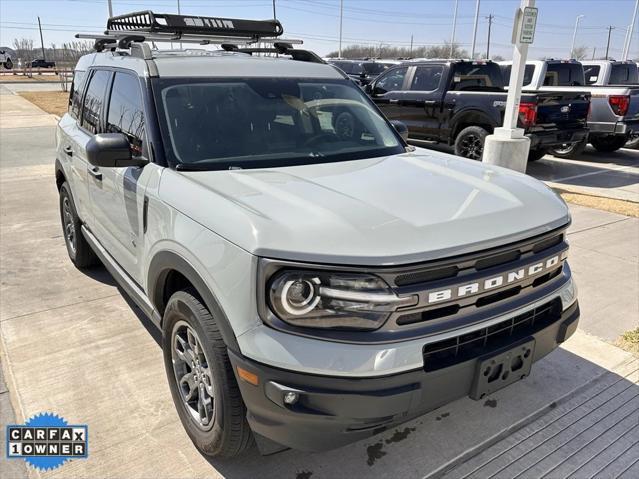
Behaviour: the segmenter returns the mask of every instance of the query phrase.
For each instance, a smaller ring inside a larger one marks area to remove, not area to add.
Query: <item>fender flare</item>
[[[210,290],[200,275],[190,263],[176,253],[169,251],[159,251],[153,258],[149,267],[147,275],[148,294],[154,308],[162,315],[165,307],[163,295],[167,278],[170,271],[176,271],[183,275],[193,286],[196,290],[216,321],[223,339],[228,348],[235,352],[240,353],[239,346],[235,334],[227,317],[214,294]]]
[[[56,157],[55,164],[55,170],[54,168],[55,173],[56,185],[58,190],[60,189],[61,185],[58,180],[58,174],[60,174],[66,181],[66,175],[64,171],[64,169],[60,161]]]
[[[488,125],[492,128],[499,126],[495,122],[486,112],[475,109],[467,109],[459,112],[451,119],[451,134],[450,141],[454,143],[456,136],[460,133],[459,125],[467,123],[480,126],[483,125]]]

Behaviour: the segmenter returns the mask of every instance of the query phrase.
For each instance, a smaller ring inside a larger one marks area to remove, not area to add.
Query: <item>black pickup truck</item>
[[[481,159],[485,137],[496,127],[502,125],[507,96],[500,68],[496,63],[488,61],[448,60],[433,60],[429,61],[408,62],[387,70],[366,87],[367,92],[389,120],[399,120],[407,125],[410,139],[444,142],[454,146],[455,154],[477,160]],[[519,110],[519,124],[531,141],[529,161],[539,160],[550,147],[580,142],[588,135],[587,122],[590,96],[587,92],[571,91],[522,93]]]

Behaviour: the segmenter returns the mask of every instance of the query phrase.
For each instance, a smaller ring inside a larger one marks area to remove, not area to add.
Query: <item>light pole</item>
[[[342,36],[343,16],[343,0],[340,0],[340,7],[339,28],[339,46],[338,57],[341,58],[342,56]]]
[[[638,11],[639,9],[639,0],[636,0],[635,6],[629,33],[625,45],[623,60],[627,60],[629,53],[631,44]]]
[[[576,36],[578,28],[579,23],[582,18],[584,18],[584,15],[578,15],[576,18],[575,26],[573,34],[572,43],[570,53],[568,57],[573,58],[575,47]]]
[[[113,15],[112,0],[107,0],[108,6],[109,17],[112,17]]]
[[[476,0],[476,7],[474,21],[473,33],[473,37],[471,51],[471,59],[474,59],[475,55],[476,39],[478,23],[478,19],[480,7],[480,0]]]
[[[607,41],[605,58],[607,61],[609,58],[609,50],[611,39],[611,31],[616,27],[612,26],[609,26],[608,29],[608,39]]]
[[[453,56],[455,40],[456,29],[456,25],[458,8],[458,0],[455,0],[454,12],[453,21],[453,25],[451,38],[450,45],[450,52],[449,57],[452,58]]]

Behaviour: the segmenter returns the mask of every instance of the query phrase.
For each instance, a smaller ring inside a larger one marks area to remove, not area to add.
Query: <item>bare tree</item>
[[[445,42],[440,45],[424,46],[416,47],[411,50],[405,47],[393,47],[386,45],[351,45],[342,49],[342,58],[371,58],[375,57],[380,58],[450,58],[451,46],[449,42]],[[452,53],[452,58],[467,58],[470,54],[458,44],[453,44]],[[338,52],[334,51],[326,55],[330,58],[337,58]]]
[[[577,46],[579,47],[575,47],[572,53],[572,58],[576,59],[577,60],[583,60],[587,58],[589,49],[585,46]]]
[[[17,58],[22,61],[23,66],[29,64],[35,58],[35,54],[33,46],[34,43],[32,39],[28,38],[22,38],[18,39],[16,38],[13,42],[14,49],[16,53]]]

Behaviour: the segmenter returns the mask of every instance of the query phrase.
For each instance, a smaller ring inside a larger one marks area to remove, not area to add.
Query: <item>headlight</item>
[[[415,304],[416,297],[398,297],[382,279],[373,275],[350,273],[336,273],[325,271],[311,271],[285,270],[274,275],[267,286],[267,296],[270,309],[279,319],[293,325],[316,328],[357,329],[371,330],[380,327],[392,312],[400,307]]]

